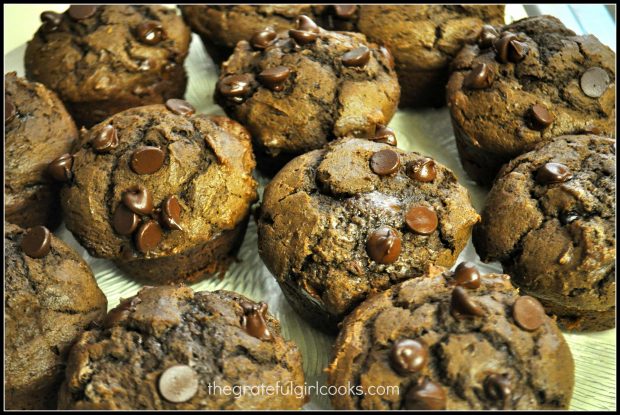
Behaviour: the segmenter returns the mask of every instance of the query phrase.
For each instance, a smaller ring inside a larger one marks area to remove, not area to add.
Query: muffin
[[[28,44],[25,55],[25,66],[27,77],[42,83],[58,93],[79,126],[91,126],[122,110],[142,105],[163,103],[170,98],[183,98],[187,81],[183,63],[188,53],[191,33],[176,10],[160,6],[132,5],[73,5],[63,14],[45,12],[41,14],[42,25]]]
[[[124,111],[81,133],[82,147],[70,158],[71,177],[63,187],[61,197],[67,227],[91,255],[112,260],[133,277],[150,284],[164,284],[176,282],[194,282],[216,273],[223,273],[240,245],[244,235],[251,205],[257,198],[256,190],[257,184],[251,175],[255,164],[249,135],[241,125],[224,117],[195,114],[192,106],[185,101],[173,99],[162,105],[145,106]]]
[[[5,194],[5,220],[26,228],[42,225],[55,230],[62,218],[60,211],[60,188],[54,179],[56,171],[47,171],[49,163],[65,154],[70,152],[78,135],[76,127],[62,103],[55,94],[39,83],[31,82],[17,76],[14,71],[5,75]]]
[[[328,383],[334,386],[355,388],[357,393],[332,395],[332,402],[335,409],[414,410],[568,410],[574,384],[574,365],[570,350],[555,322],[545,315],[543,308],[534,298],[520,295],[512,286],[507,275],[488,274],[482,276],[472,263],[462,263],[453,273],[441,268],[431,267],[424,277],[407,281],[367,300],[346,318],[334,348],[334,358],[328,369]]]
[[[323,149],[310,152],[298,157],[286,165],[266,187],[258,216],[258,237],[259,253],[265,264],[277,280],[291,305],[312,324],[326,331],[335,331],[338,322],[369,295],[382,291],[403,280],[422,275],[428,263],[451,267],[468,240],[473,226],[480,218],[471,205],[469,195],[450,170],[431,159],[414,152],[406,152],[386,144],[359,139],[342,139],[329,144]]]
[[[378,130],[389,122],[397,107],[400,92],[389,51],[367,42],[362,34],[322,30],[308,16],[299,16],[296,29],[278,33],[268,29],[255,35],[252,40],[239,42],[232,56],[223,65],[214,96],[229,116],[247,127],[253,138],[260,168],[264,170],[275,170],[295,156],[321,147],[329,141],[339,137],[350,136],[372,138]]]
[[[615,140],[592,135],[558,137],[515,159],[502,168],[487,199],[480,224],[475,228],[473,241],[482,261],[501,261],[505,272],[509,273],[521,291],[539,299],[548,313],[556,315],[560,326],[568,330],[600,330],[614,328],[616,283],[615,279],[616,241],[615,237],[616,179]]]
[[[109,313],[102,327],[83,334],[71,351],[66,373],[66,380],[61,389],[59,401],[59,409],[88,410],[148,410],[301,409],[306,396],[287,393],[285,387],[302,388],[304,380],[300,353],[294,343],[281,338],[279,322],[269,314],[265,303],[256,303],[230,291],[194,292],[189,287],[149,287],[143,289],[135,296],[124,301]],[[246,388],[255,392],[242,392]]]
[[[503,27],[485,27],[479,39],[478,45],[466,46],[453,62],[455,72],[451,76],[447,89],[448,103],[460,158],[464,168],[472,178],[482,184],[489,184],[503,164],[523,153],[532,150],[537,144],[561,135],[589,133],[615,137],[615,53],[592,35],[577,36],[557,19],[550,16],[538,16],[524,19]]]
[[[5,409],[14,410],[43,410],[56,409],[57,398],[70,346],[87,327],[105,316],[107,308],[107,299],[99,288],[89,267],[80,256],[43,226],[36,226],[26,230],[5,221],[4,331]]]

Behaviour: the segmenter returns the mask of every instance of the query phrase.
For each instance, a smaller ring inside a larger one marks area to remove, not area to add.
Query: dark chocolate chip
[[[148,21],[140,24],[136,27],[135,32],[138,40],[143,43],[149,45],[155,45],[157,44],[166,38],[166,34],[161,23],[156,21]]]
[[[451,301],[451,309],[461,315],[478,316],[484,316],[484,310],[474,303],[467,293],[465,289],[459,286],[457,286],[453,289]]]
[[[472,89],[483,89],[489,87],[493,82],[494,76],[493,72],[489,66],[485,63],[481,63],[474,66],[470,72],[466,75],[463,81],[463,85],[467,88]]]
[[[508,45],[508,60],[513,63],[518,63],[522,61],[526,56],[529,50],[529,46],[525,43],[517,40],[511,40]]]
[[[484,384],[484,390],[487,398],[493,401],[498,401],[505,405],[510,398],[512,392],[512,388],[510,382],[508,378],[504,376],[496,374],[491,374],[485,379]]]
[[[11,98],[6,95],[5,96],[5,124],[9,123],[11,121],[15,118],[16,114],[16,109]]]
[[[165,104],[168,109],[174,113],[180,115],[185,116],[189,116],[195,113],[195,108],[188,102],[184,100],[180,99],[168,99]]]
[[[99,153],[107,153],[116,148],[119,144],[119,140],[116,128],[112,125],[107,125],[102,128],[100,132],[91,142],[91,144],[94,150]]]
[[[376,262],[382,264],[391,264],[397,260],[401,251],[401,239],[396,231],[392,227],[384,226],[375,230],[369,235],[366,246],[367,252],[370,258]]]
[[[135,240],[136,246],[140,252],[145,253],[145,254],[155,249],[159,244],[161,240],[163,235],[162,230],[158,222],[152,220],[148,220],[140,226],[138,230],[135,234]]]
[[[362,67],[366,65],[369,61],[370,57],[370,50],[366,46],[362,46],[352,50],[346,53],[342,56],[342,62],[344,66],[351,67]]]
[[[48,171],[51,177],[55,180],[59,182],[64,182],[69,181],[72,177],[72,173],[73,157],[70,153],[66,153],[53,160],[48,166]]]
[[[319,28],[317,24],[309,17],[305,15],[301,15],[296,18],[296,28],[303,31],[308,31],[312,32],[317,33],[319,32]]]
[[[421,182],[430,182],[434,180],[436,176],[436,170],[435,161],[430,158],[423,158],[410,163],[408,167],[407,172],[408,176],[412,179]]]
[[[310,31],[291,29],[289,32],[289,36],[295,40],[298,44],[303,45],[308,44],[314,42],[318,38],[318,34],[314,32]]]
[[[139,216],[135,213],[122,204],[119,204],[116,209],[113,215],[112,220],[112,225],[114,229],[118,234],[123,235],[129,235],[133,233],[137,228],[139,224]]]
[[[284,83],[289,77],[291,72],[290,69],[284,66],[277,66],[275,67],[266,69],[261,72],[258,76],[258,80],[264,85],[268,88],[277,91],[281,91],[284,87]]]
[[[69,16],[75,20],[80,20],[88,18],[94,15],[98,7],[94,5],[71,5],[68,10]]]
[[[162,373],[159,379],[158,386],[159,391],[162,397],[168,401],[174,403],[178,403],[187,402],[195,396],[198,391],[199,385],[199,379],[197,373],[189,365],[176,365],[168,368]]]
[[[497,31],[493,26],[485,24],[482,29],[478,38],[478,45],[482,48],[488,48],[492,46],[494,42],[498,37],[499,35]]]
[[[352,18],[355,14],[357,10],[358,6],[356,5],[346,5],[342,4],[344,5],[335,5],[333,6],[336,16],[343,19],[348,19]]]
[[[179,223],[182,209],[180,204],[176,196],[172,195],[165,199],[162,204],[161,211],[161,221],[163,225],[172,230],[183,230]]]
[[[44,11],[40,16],[41,21],[43,24],[43,29],[47,32],[51,32],[57,30],[62,21],[62,14],[57,13],[52,11]]]
[[[386,175],[390,175],[396,172],[400,166],[400,157],[398,153],[392,150],[388,149],[384,149],[376,152],[371,156],[370,162],[370,166],[373,172],[377,174],[382,176]]]
[[[418,372],[427,364],[429,354],[426,345],[417,340],[407,339],[403,339],[394,344],[391,350],[391,360],[392,366],[397,372],[402,374]]]
[[[246,96],[250,93],[252,78],[249,74],[240,74],[236,75],[230,75],[226,76],[219,81],[218,90],[224,96],[238,103],[242,102]]]
[[[393,146],[397,146],[397,141],[396,136],[394,130],[388,127],[380,124],[376,126],[374,137],[370,138],[371,141],[373,141]]]
[[[256,304],[243,301],[241,305],[244,311],[244,314],[241,320],[241,324],[245,331],[252,336],[262,340],[271,340],[273,337],[268,327],[265,319],[268,308],[267,304],[263,302]]]
[[[404,408],[411,410],[446,410],[446,394],[443,388],[439,384],[435,383],[427,378],[423,378],[419,384],[408,390],[405,396],[404,403]]]
[[[438,223],[438,219],[437,215],[433,209],[423,206],[414,206],[409,209],[405,216],[405,222],[410,230],[416,233],[424,235],[428,235],[432,233],[437,229]]]
[[[551,125],[554,120],[554,116],[549,112],[545,106],[539,104],[535,104],[530,108],[529,113],[530,117],[532,121],[532,128],[538,130],[542,130],[546,128]]]
[[[561,212],[559,216],[559,219],[562,224],[565,225],[569,224],[578,219],[579,219],[580,215],[578,213],[574,212]]]
[[[130,165],[133,171],[139,175],[152,174],[158,171],[163,166],[165,159],[165,154],[163,150],[157,147],[149,146],[142,146],[133,152],[130,159]]]
[[[588,124],[584,129],[583,132],[587,134],[600,135],[602,132],[600,128],[592,124]]]
[[[545,317],[545,311],[539,301],[532,297],[528,296],[521,296],[514,303],[512,311],[512,315],[516,323],[523,329],[527,331],[533,331],[539,328],[543,324]]]
[[[569,168],[563,164],[559,163],[550,162],[545,164],[538,169],[536,173],[536,181],[540,184],[545,185],[565,182],[571,179],[573,176]]]
[[[52,236],[50,231],[45,226],[36,226],[29,229],[24,235],[20,245],[23,252],[28,256],[34,258],[41,258],[48,254],[51,248],[51,242]]]
[[[143,186],[137,185],[129,188],[123,193],[122,198],[123,203],[132,211],[138,214],[149,215],[153,210],[153,201],[151,193]]]
[[[380,53],[384,56],[387,62],[386,62],[388,66],[390,69],[394,69],[395,61],[394,63],[394,58],[392,54],[389,50],[389,49],[384,46],[380,46],[379,49]]]
[[[457,286],[461,286],[472,289],[476,289],[480,287],[481,283],[481,278],[480,273],[476,266],[472,263],[467,261],[459,264],[456,268],[454,274],[454,280]]]
[[[580,84],[582,90],[586,96],[594,98],[601,97],[607,89],[610,83],[610,78],[607,72],[603,69],[599,67],[591,67],[581,75]]]
[[[509,54],[509,46],[510,42],[517,39],[516,35],[512,33],[508,32],[504,32],[500,38],[496,39],[494,43],[494,47],[496,52],[496,58],[499,62],[503,63],[507,63],[509,62],[508,58]]]
[[[251,38],[250,42],[253,48],[260,50],[267,48],[277,37],[277,33],[270,27],[256,33]]]

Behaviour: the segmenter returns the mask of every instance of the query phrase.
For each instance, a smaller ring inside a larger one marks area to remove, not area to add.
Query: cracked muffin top
[[[432,266],[423,277],[407,281],[367,300],[346,318],[334,348],[333,360],[328,369],[328,383],[337,386],[351,384],[359,389],[360,394],[334,395],[332,403],[336,409],[415,410],[485,410],[568,409],[574,385],[574,365],[570,350],[554,320],[545,315],[543,308],[534,298],[520,295],[511,285],[509,276],[493,274],[481,275],[473,264],[464,262],[453,272]],[[398,388],[380,396],[377,386]]]
[[[319,148],[332,139],[345,136],[373,138],[382,125],[387,125],[396,110],[400,92],[390,53],[385,49],[366,41],[364,35],[346,32],[334,32],[321,29],[308,16],[299,16],[296,28],[280,33],[267,29],[256,34],[250,39],[238,43],[232,56],[223,64],[215,93],[216,100],[230,116],[245,125],[252,135],[257,150],[274,157],[282,153],[292,156]]]
[[[458,182],[453,172],[429,158],[414,152],[406,152],[386,144],[359,139],[342,139],[329,144],[323,149],[307,153],[288,163],[265,188],[258,221],[259,253],[268,268],[276,278],[294,307],[311,321],[323,328],[331,328],[368,295],[381,291],[398,282],[422,274],[428,262],[451,267],[467,242],[473,226],[480,218],[471,205],[468,193]]]
[[[5,403],[7,409],[56,409],[57,396],[70,346],[78,336],[92,322],[103,318],[107,310],[107,300],[98,286],[90,269],[81,257],[44,227],[38,226],[25,230],[15,225],[5,222],[5,272],[4,281],[5,321]]]
[[[565,328],[586,329],[601,329],[614,327],[615,301],[615,207],[616,175],[615,140],[592,135],[561,136],[513,160],[502,168],[487,199],[481,222],[474,230],[474,244],[483,261],[500,261],[522,290],[540,299],[544,306],[558,316],[560,322]]]
[[[227,291],[193,292],[189,287],[145,287],[134,297],[124,300],[108,314],[101,327],[83,334],[71,351],[66,373],[66,380],[61,389],[59,403],[60,409],[95,409],[134,410],[157,409],[169,410],[212,409],[301,409],[306,397],[286,392],[286,387],[302,387],[304,382],[301,356],[295,344],[281,337],[279,322],[268,312],[266,303],[256,303],[236,293]],[[253,393],[246,391],[239,396],[225,392],[226,388],[255,388]]]

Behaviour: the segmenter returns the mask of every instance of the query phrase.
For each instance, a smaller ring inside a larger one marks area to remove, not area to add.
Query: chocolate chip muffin
[[[107,308],[107,300],[99,288],[89,267],[80,256],[43,226],[36,226],[26,230],[5,221],[4,331],[5,409],[14,410],[31,410],[56,409],[58,390],[63,379],[63,374],[70,346],[90,323],[104,318]]]
[[[55,94],[40,83],[30,82],[17,76],[14,71],[5,75],[5,213],[6,220],[26,228],[41,225],[54,229],[61,222],[59,188],[54,179],[54,173],[47,170],[48,164],[64,154],[69,153],[78,135],[76,127],[62,103]]]
[[[120,111],[142,105],[161,103],[170,98],[182,98],[186,87],[186,76],[183,63],[188,53],[191,32],[175,10],[161,6],[131,5],[73,5],[63,14],[45,12],[41,15],[42,25],[28,45],[25,56],[26,77],[40,82],[58,93],[79,126],[91,126]]]
[[[367,42],[362,34],[322,30],[307,15],[297,18],[297,29],[278,33],[268,29],[258,33],[249,41],[239,41],[232,56],[223,63],[214,98],[225,110],[227,114],[247,127],[253,137],[257,154],[265,158],[259,158],[259,168],[267,170],[275,166],[275,170],[296,155],[319,148],[332,139],[347,136],[373,138],[377,130],[388,123],[396,110],[400,92],[389,51]]]
[[[328,369],[328,383],[337,387],[352,386],[354,393],[332,396],[333,406],[338,409],[411,410],[545,410],[568,409],[574,385],[574,365],[570,350],[555,322],[546,316],[540,303],[532,297],[519,295],[510,282],[509,276],[493,274],[481,275],[472,263],[461,263],[453,273],[441,268],[431,267],[425,276],[404,282],[368,299],[346,318],[334,348],[334,358]]]
[[[613,139],[589,135],[559,137],[513,160],[501,170],[488,197],[480,225],[474,230],[474,243],[481,258],[487,261],[501,261],[505,271],[511,275],[522,291],[539,299],[549,313],[557,316],[559,324],[567,330],[602,330],[614,327],[616,282],[615,277],[615,224],[616,192],[615,143]]]
[[[472,178],[483,184],[489,184],[503,164],[523,153],[532,150],[536,144],[564,134],[592,133],[615,137],[615,53],[592,35],[577,36],[553,16],[539,16],[524,19],[503,27],[485,27],[479,39],[478,45],[466,46],[453,63],[455,71],[451,76],[447,89],[448,103],[460,158],[464,168]]]
[[[287,392],[286,388],[302,388],[304,380],[300,353],[295,345],[281,337],[279,322],[269,314],[265,303],[257,303],[230,291],[194,292],[188,287],[148,287],[141,290],[136,296],[126,300],[110,312],[101,328],[84,333],[72,349],[66,373],[66,381],[60,390],[59,409],[120,410],[143,410],[300,409],[305,401],[305,396]]]
[[[382,291],[403,280],[421,275],[428,263],[451,267],[467,242],[472,228],[480,218],[472,206],[468,194],[450,170],[431,159],[414,152],[406,152],[386,144],[359,139],[342,139],[329,144],[323,149],[310,152],[298,157],[286,165],[265,188],[258,219],[259,254],[280,285],[291,305],[311,323],[324,330],[335,330],[339,321],[370,294]]]
[[[192,106],[184,101],[173,99],[162,105],[140,107],[121,112],[90,129],[82,131],[82,146],[68,162],[71,174],[62,191],[62,202],[67,227],[91,255],[114,260],[118,266],[137,279],[156,284],[176,282],[194,282],[214,273],[223,273],[243,238],[251,205],[257,198],[256,190],[257,184],[251,175],[255,164],[249,135],[241,125],[224,117],[195,114]]]

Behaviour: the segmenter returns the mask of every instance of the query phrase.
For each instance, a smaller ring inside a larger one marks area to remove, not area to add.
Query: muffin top
[[[241,125],[224,117],[195,114],[192,106],[187,102],[173,99],[162,105],[145,106],[127,110],[113,116],[89,130],[82,130],[81,138],[82,144],[71,160],[71,177],[63,188],[61,197],[67,226],[92,255],[125,261],[135,258],[155,258],[175,254],[216,237],[223,231],[233,229],[247,217],[250,204],[256,200],[256,182],[251,175],[255,164],[248,133]]]
[[[216,87],[215,98],[230,116],[246,125],[258,147],[273,157],[281,153],[297,154],[322,147],[328,141],[342,136],[374,137],[378,125],[386,125],[396,110],[400,92],[391,56],[387,50],[367,42],[363,34],[327,31],[320,28],[306,16],[299,16],[296,29],[278,33],[268,29],[256,34],[248,41],[239,42],[233,54],[222,66],[221,74]]]
[[[102,328],[84,333],[73,348],[68,363],[66,381],[60,391],[59,409],[164,409],[168,410],[209,409],[300,409],[306,397],[283,393],[281,389],[270,396],[265,393],[245,393],[236,398],[219,391],[225,388],[287,385],[302,386],[304,379],[300,355],[296,346],[281,337],[279,322],[269,314],[265,303],[258,304],[238,294],[226,291],[194,292],[188,287],[148,287],[142,289],[135,297],[125,300],[108,314]]]
[[[538,16],[520,20],[504,27],[485,27],[477,45],[467,45],[453,62],[454,71],[447,86],[449,107],[455,123],[471,137],[473,147],[481,147],[490,152],[500,154],[507,160],[533,148],[537,143],[564,134],[587,132],[613,136],[615,132],[615,54],[593,35],[577,36],[553,16]]]
[[[472,264],[467,262],[458,266],[455,272],[433,267],[422,277],[407,281],[369,299],[346,318],[334,348],[334,358],[328,370],[330,385],[355,385],[366,394],[335,395],[331,401],[337,409],[491,410],[552,409],[568,409],[574,382],[574,365],[570,350],[554,321],[546,316],[541,305],[532,297],[522,296],[513,288],[507,275],[481,275]],[[398,391],[383,395],[371,394],[379,385],[397,387]]]

